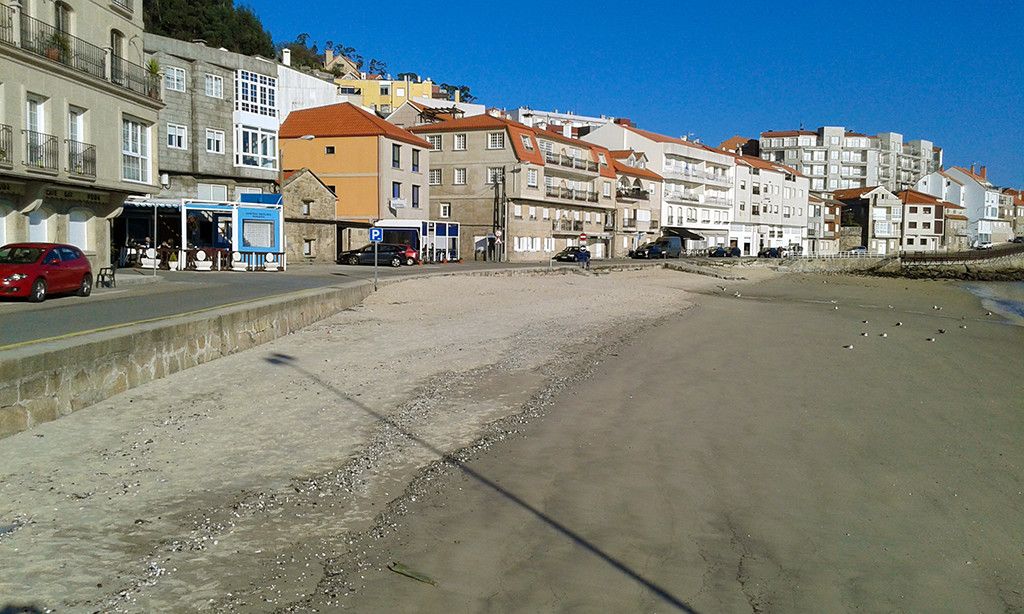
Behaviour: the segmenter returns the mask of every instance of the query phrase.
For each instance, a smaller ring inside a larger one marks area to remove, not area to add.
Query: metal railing
[[[96,178],[96,149],[94,145],[86,143],[70,140],[66,141],[68,152],[68,172],[73,175]]]
[[[130,13],[133,12],[133,4],[132,0],[111,0],[112,5]]]
[[[14,43],[14,9],[5,5],[0,5],[0,42],[13,45]]]
[[[616,192],[617,198],[625,198],[641,200],[648,200],[650,195],[650,191],[638,188],[627,188],[629,189],[619,188]]]
[[[162,100],[160,76],[150,73],[148,69],[121,58],[114,57],[111,66],[111,79],[113,83],[131,91],[147,96],[155,100]]]
[[[6,124],[0,124],[0,165],[4,165],[9,166],[13,164],[14,155],[13,148],[13,130],[11,126]]]
[[[22,14],[21,19],[21,47],[29,52],[66,65],[76,70],[106,80],[105,51],[97,46],[59,30],[48,24]]]
[[[700,199],[698,194],[694,192],[665,192],[665,200],[672,202],[690,202],[697,203]]]
[[[623,218],[622,223],[623,228],[629,229],[632,228],[636,228],[637,224],[637,220],[634,218]]]
[[[59,154],[57,136],[26,130],[22,130],[25,136],[26,152],[24,162],[26,166],[43,170],[57,171]]]
[[[553,164],[564,167],[594,172],[598,172],[598,166],[596,162],[564,155],[557,154],[550,152],[545,152],[545,159],[546,163]]]
[[[569,200],[597,202],[598,198],[597,192],[556,187],[554,186],[546,186],[545,190],[545,194],[550,197],[554,197]]]

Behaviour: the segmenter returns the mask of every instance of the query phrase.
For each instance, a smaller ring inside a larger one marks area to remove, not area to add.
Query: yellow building
[[[409,79],[399,80],[384,79],[379,77],[371,78],[365,74],[358,76],[350,73],[335,80],[342,94],[358,94],[362,96],[362,104],[384,115],[389,114],[407,101],[418,97],[433,98],[440,96],[439,88],[431,80],[413,81]],[[459,92],[455,91],[455,103],[460,101]]]
[[[342,103],[291,112],[279,131],[282,172],[287,176],[293,171],[305,168],[313,172],[337,197],[335,212],[339,228],[338,249],[347,249],[352,239],[346,229],[367,228],[378,220],[391,219],[426,219],[429,205],[429,159],[430,143],[350,103]]]

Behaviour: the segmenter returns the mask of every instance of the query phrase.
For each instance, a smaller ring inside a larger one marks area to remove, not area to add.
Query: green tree
[[[246,55],[259,55],[269,58],[274,58],[275,49],[270,35],[252,9],[245,6],[236,6],[233,0],[143,0],[143,12],[146,32],[188,41],[200,39],[213,47],[221,47]]]
[[[471,88],[466,85],[460,85],[444,83],[438,85],[448,96],[448,100],[454,100],[454,92],[458,91],[460,95],[460,102],[470,103],[476,100],[476,98],[471,92]]]

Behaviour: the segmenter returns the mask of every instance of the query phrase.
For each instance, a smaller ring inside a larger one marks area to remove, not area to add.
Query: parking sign
[[[369,228],[369,241],[374,243],[378,243],[383,241],[383,228]]]

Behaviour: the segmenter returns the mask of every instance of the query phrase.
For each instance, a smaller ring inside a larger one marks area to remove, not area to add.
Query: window
[[[505,143],[505,136],[504,132],[497,132],[495,133],[488,133],[488,140],[487,149],[504,149]]]
[[[397,144],[392,144],[392,168],[399,169],[401,168],[401,146]]]
[[[463,133],[454,135],[453,150],[460,151],[465,151],[467,147],[467,135]]]
[[[236,186],[235,191],[235,200],[241,202],[243,194],[262,194],[263,192],[261,188],[254,187],[240,186]]]
[[[413,185],[411,194],[412,202],[411,207],[414,209],[418,209],[420,205],[420,185]]]
[[[513,213],[514,217],[521,218],[522,216],[522,205],[516,204],[514,205],[513,206]]]
[[[453,185],[466,185],[467,178],[467,172],[465,168],[455,168],[454,170]]]
[[[412,159],[411,168],[412,172],[420,172],[420,151],[416,149],[412,149]]]
[[[311,216],[311,201],[307,200],[303,200],[301,208],[301,214],[304,216]]]
[[[325,146],[325,155],[335,155],[336,151],[336,147],[334,146]]]
[[[223,131],[210,129],[206,129],[206,151],[209,153],[224,154],[224,148],[225,134]]]
[[[430,143],[432,151],[440,151],[442,147],[442,139],[441,135],[428,135],[426,140]]]
[[[401,182],[392,182],[392,198],[397,198],[395,199],[401,198]]]
[[[391,96],[391,87],[389,83],[385,84],[380,84],[380,96]]]
[[[82,250],[88,249],[88,222],[91,216],[88,212],[80,209],[73,209],[69,215],[69,221],[68,242]]]
[[[527,183],[528,187],[534,187],[534,188],[538,186],[538,169],[529,168],[527,172]]]
[[[172,149],[188,150],[187,130],[186,126],[175,124],[167,124],[167,146]]]
[[[198,183],[197,188],[197,198],[202,201],[213,202],[222,202],[228,200],[228,190],[227,185],[219,184]]]
[[[208,97],[223,99],[223,78],[220,76],[210,74],[206,74],[204,79],[205,87],[205,95]]]
[[[543,208],[542,211],[542,219],[546,220],[550,218],[550,209],[548,208]]]
[[[441,185],[442,181],[442,169],[430,169],[428,173],[428,181],[429,185]]]
[[[606,181],[603,185],[603,196],[606,197],[610,197],[611,193],[611,183]]]
[[[528,135],[521,135],[521,138],[524,148],[529,151],[533,151],[534,149],[533,143],[531,139]]]
[[[451,203],[439,203],[439,217],[443,219],[448,219],[451,215]]]
[[[911,221],[912,222],[908,222],[908,228],[915,229],[917,228],[917,222]]]
[[[487,184],[496,184],[501,182],[503,169],[500,167],[491,167],[487,169]]]
[[[917,211],[917,207],[912,206],[910,207],[909,208],[909,213],[911,214],[915,214],[919,211]]]
[[[914,245],[914,239],[912,238],[907,238],[906,241],[907,245]]]
[[[838,145],[840,142],[840,137],[836,136],[831,136],[830,139],[830,144],[834,145]]]
[[[269,169],[275,169],[277,165],[277,132],[255,127],[241,125],[236,127],[235,136],[235,165]]]
[[[922,228],[925,229],[931,229],[931,222],[923,222],[922,224]]]
[[[536,215],[537,211],[535,206],[530,206],[528,209],[529,218],[532,220],[535,220],[537,216]]]
[[[182,68],[167,66],[165,69],[165,89],[171,91],[184,92],[186,91],[185,78],[185,72]]]
[[[269,117],[277,117],[276,100],[276,78],[243,70],[237,70],[235,80],[235,89],[236,93],[235,110],[252,113]]]
[[[122,122],[122,179],[129,182],[150,183],[150,152],[149,141],[150,127],[136,120],[124,118]]]
[[[303,256],[310,257],[314,256],[314,239],[303,239]]]

